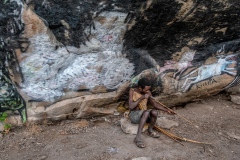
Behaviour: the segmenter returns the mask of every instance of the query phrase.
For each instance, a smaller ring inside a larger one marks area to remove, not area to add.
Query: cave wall
[[[144,12],[139,20],[125,35],[125,41],[124,46],[130,60],[133,61],[136,67],[135,74],[139,74],[132,80],[132,86],[136,86],[138,79],[142,77],[150,77],[154,84],[156,93],[159,97],[159,100],[165,101],[169,105],[179,104],[206,96],[212,95],[238,84],[239,74],[239,27],[238,23],[239,17],[239,2],[231,1],[195,1],[190,0],[186,1],[158,1],[154,3]],[[155,70],[148,69],[155,66]],[[156,66],[161,67],[156,70]]]
[[[116,0],[97,1],[71,0],[66,1],[52,0],[5,0],[0,2],[1,8],[0,20],[1,40],[1,100],[0,112],[7,110],[18,111],[25,122],[28,112],[28,120],[39,121],[46,119],[53,120],[65,119],[70,117],[81,118],[114,113],[117,105],[123,100],[127,99],[127,92],[129,87],[136,87],[138,80],[142,77],[148,77],[153,83],[153,95],[170,106],[182,104],[197,99],[219,93],[221,91],[237,85],[239,80],[239,15],[240,2],[229,0],[205,0],[201,1],[197,0],[163,0],[140,0],[136,1]]]

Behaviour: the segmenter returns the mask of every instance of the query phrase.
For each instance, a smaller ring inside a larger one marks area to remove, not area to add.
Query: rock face
[[[239,31],[239,16],[240,2],[235,2],[228,0],[219,1],[213,0],[194,1],[190,0],[184,1],[179,0],[175,1],[170,0],[160,1],[144,0],[133,2],[125,0],[107,1],[100,2],[96,0],[89,1],[79,0],[64,1],[56,0],[6,0],[0,2],[1,7],[0,22],[1,82],[0,97],[0,112],[7,110],[18,110],[24,122],[28,114],[28,119],[32,121],[53,120],[65,119],[70,117],[77,118],[96,116],[113,113],[118,104],[119,99],[127,96],[128,88],[136,86],[139,79],[143,77],[149,78],[153,84],[153,94],[161,101],[170,106],[182,104],[197,99],[214,94],[234,86],[238,83],[239,75],[239,50],[240,46]]]

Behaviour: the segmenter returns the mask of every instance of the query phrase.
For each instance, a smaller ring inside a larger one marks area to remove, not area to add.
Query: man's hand
[[[148,93],[144,95],[145,99],[149,99],[150,95],[150,93],[149,95]]]
[[[150,91],[149,91],[144,95],[146,99],[150,99],[148,98],[152,96],[152,95]]]

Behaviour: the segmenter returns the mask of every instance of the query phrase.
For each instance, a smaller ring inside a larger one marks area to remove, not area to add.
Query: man
[[[158,138],[160,137],[157,133],[153,131],[153,128],[156,122],[158,114],[158,110],[166,111],[170,114],[174,114],[172,111],[167,109],[161,105],[155,100],[153,99],[150,91],[151,87],[151,85],[150,81],[146,78],[143,78],[138,81],[138,87],[136,88],[131,88],[129,92],[129,108],[130,110],[129,117],[132,123],[139,124],[139,125],[136,137],[135,136],[134,143],[140,148],[144,148],[145,146],[144,142],[141,137],[141,133],[145,123],[149,123],[148,130],[148,135],[154,138]],[[147,105],[148,101],[151,103],[154,108],[155,109],[147,109]],[[142,109],[144,110],[140,110],[140,106]]]

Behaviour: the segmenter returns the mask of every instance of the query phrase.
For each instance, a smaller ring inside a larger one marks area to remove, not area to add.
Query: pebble
[[[152,160],[152,158],[150,157],[140,157],[136,158],[131,159],[133,160]]]
[[[115,154],[119,152],[119,149],[114,147],[109,147],[107,150],[107,152],[111,154]]]
[[[42,156],[38,159],[40,160],[44,160],[48,158],[45,154],[44,156]]]
[[[230,136],[230,137],[235,139],[240,140],[240,136],[235,134],[236,133],[227,132],[227,135]]]

